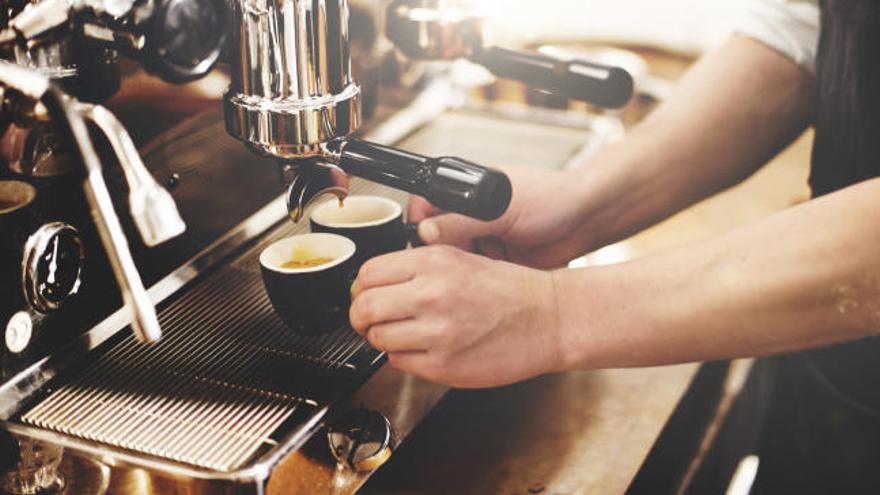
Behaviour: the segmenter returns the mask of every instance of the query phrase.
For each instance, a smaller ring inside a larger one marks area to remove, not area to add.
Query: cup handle
[[[404,225],[405,235],[408,243],[411,247],[416,248],[426,246],[426,244],[420,237],[418,233],[418,223],[407,223]]]

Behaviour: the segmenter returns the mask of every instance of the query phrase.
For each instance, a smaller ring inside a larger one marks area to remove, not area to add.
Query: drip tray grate
[[[284,225],[232,263],[225,266],[162,309],[160,317],[165,336],[159,343],[146,347],[128,336],[83,368],[21,417],[23,423],[80,438],[227,473],[243,466],[262,446],[273,444],[272,434],[295,414],[312,412],[347,395],[378,365],[380,354],[347,327],[319,337],[306,337],[293,334],[274,313],[263,288],[258,261],[260,250],[273,241],[296,232],[302,227]]]

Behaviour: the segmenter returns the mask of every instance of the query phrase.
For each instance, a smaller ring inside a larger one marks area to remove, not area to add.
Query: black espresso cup
[[[416,225],[406,224],[403,218],[403,209],[398,203],[390,199],[378,196],[348,196],[341,205],[337,200],[327,201],[315,207],[310,216],[311,232],[331,233],[344,236],[354,241],[357,247],[355,258],[356,266],[360,267],[366,261],[374,257],[405,249],[411,240],[417,243]]]
[[[24,247],[28,237],[34,229],[37,217],[35,205],[37,190],[31,185],[25,182],[3,179],[0,183],[0,324],[5,325],[6,318],[14,311],[24,305],[23,294],[21,290],[22,262]]]
[[[350,287],[356,274],[354,262],[356,246],[351,240],[339,235],[324,233],[312,233],[285,238],[274,243],[261,252],[260,261],[264,284],[273,307],[281,319],[295,332],[307,335],[315,335],[334,330],[347,322],[350,299]]]
[[[25,182],[10,180],[1,180],[0,185],[0,248],[7,250],[20,250],[34,226],[35,220],[34,202],[37,196],[37,191],[33,186]]]

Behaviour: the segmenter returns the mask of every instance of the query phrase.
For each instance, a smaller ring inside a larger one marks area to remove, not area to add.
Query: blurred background
[[[569,40],[594,41],[651,46],[683,54],[695,54],[723,40],[749,0],[671,0],[660,2],[653,0],[544,0],[537,9],[536,2],[527,0],[484,0],[483,3],[489,14],[496,34],[500,37],[530,41]]]

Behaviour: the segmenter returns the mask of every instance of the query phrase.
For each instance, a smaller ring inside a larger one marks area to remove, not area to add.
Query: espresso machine
[[[294,335],[273,314],[255,269],[260,249],[279,238],[299,232],[306,207],[323,196],[372,191],[373,183],[425,197],[441,208],[487,221],[503,215],[513,194],[505,174],[461,158],[424,156],[371,140],[383,134],[362,126],[363,88],[351,73],[350,6],[346,0],[7,0],[0,5],[0,131],[0,222],[3,246],[0,327],[5,329],[0,396],[2,490],[11,493],[300,493],[353,491],[377,468],[446,390],[384,368],[384,357],[346,327],[317,338]],[[437,2],[392,2],[386,10],[389,37],[411,58],[471,58],[498,74],[606,106],[620,106],[632,93],[632,80],[620,69],[485,46],[478,17]],[[141,153],[121,122],[103,105],[120,87],[120,56],[136,61],[145,71],[168,82],[181,83],[202,79],[221,65],[231,81],[221,100],[224,136],[210,142],[234,165],[199,164],[202,186],[159,172],[158,161],[172,171],[194,147],[183,142],[166,142],[161,151]],[[257,204],[239,218],[223,209],[236,202]],[[212,219],[229,214],[235,220],[216,228]],[[285,192],[276,197],[266,175]]]

